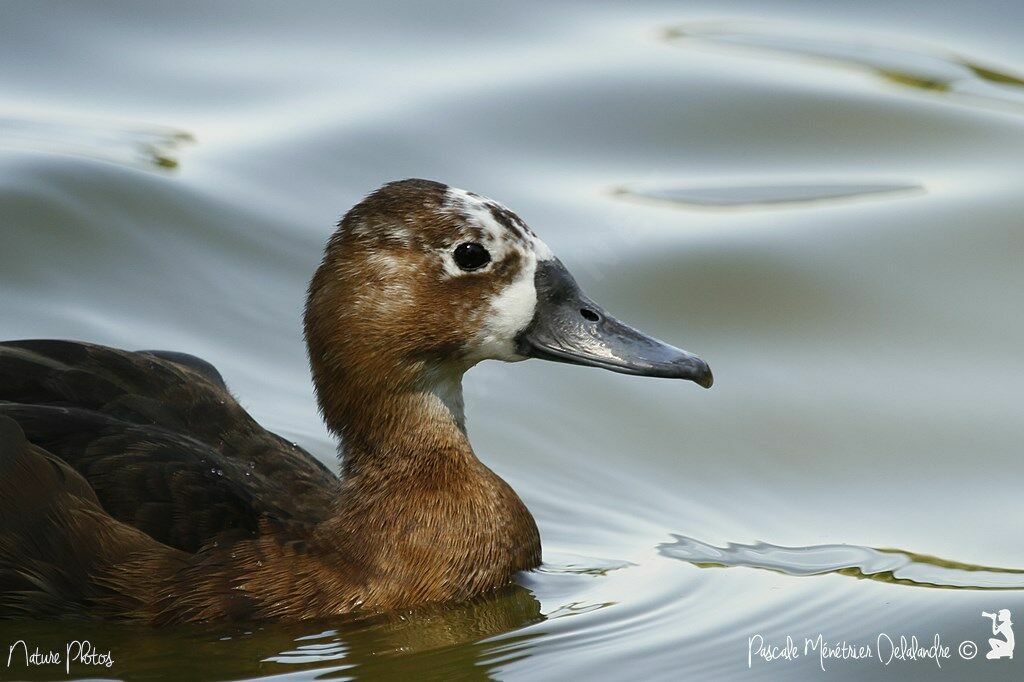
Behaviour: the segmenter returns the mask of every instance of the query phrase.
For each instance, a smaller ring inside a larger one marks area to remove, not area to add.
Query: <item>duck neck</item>
[[[320,400],[328,426],[341,437],[342,469],[345,478],[355,477],[373,470],[385,470],[394,477],[404,471],[413,471],[422,476],[434,471],[443,472],[455,467],[480,466],[466,435],[461,370],[424,366],[402,372],[386,371],[376,374],[373,381],[361,384],[349,377],[338,391],[320,390]]]
[[[347,568],[377,577],[372,596],[362,597],[367,607],[392,608],[412,603],[461,598],[507,583],[514,572],[535,567],[540,561],[540,541],[535,522],[516,493],[476,458],[465,431],[461,380],[464,368],[406,368],[403,372],[382,370],[380,363],[375,370],[327,383],[317,374],[318,395],[327,424],[342,438],[342,487],[335,515],[318,527],[319,538],[336,547]]]

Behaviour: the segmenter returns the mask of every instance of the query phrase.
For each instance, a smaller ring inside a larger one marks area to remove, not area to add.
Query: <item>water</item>
[[[111,669],[73,666],[70,676],[133,679],[560,679],[567,676],[612,679],[1007,679],[1020,676],[1020,661],[985,661],[990,624],[981,611],[1024,614],[1021,477],[1024,318],[1020,313],[1024,142],[1022,5],[992,1],[972,4],[772,2],[464,4],[176,4],[170,5],[4,3],[0,9],[0,225],[0,337],[80,338],[122,347],[182,349],[212,361],[256,419],[330,462],[334,447],[316,416],[298,323],[305,284],[337,215],[383,181],[410,176],[433,178],[493,196],[515,208],[566,262],[591,296],[627,321],[701,354],[716,370],[713,390],[538,362],[480,366],[466,377],[469,428],[478,453],[522,494],[542,529],[546,565],[504,592],[464,605],[332,622],[154,630],[116,626],[32,623],[0,625],[0,644],[22,638],[43,648],[86,637],[115,657]],[[915,636],[928,647],[938,633],[951,656],[941,661],[828,660],[748,661],[750,639],[871,643]],[[64,678],[63,670],[4,668],[0,678]],[[969,662],[957,650],[966,639],[982,650]]]

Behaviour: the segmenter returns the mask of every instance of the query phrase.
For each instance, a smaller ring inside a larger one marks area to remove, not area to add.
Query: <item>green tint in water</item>
[[[427,607],[413,611],[294,624],[262,624],[154,629],[112,625],[72,624],[57,628],[53,624],[0,622],[0,643],[4,643],[0,671],[8,671],[21,679],[37,680],[64,678],[64,665],[25,665],[23,648],[17,647],[10,666],[6,666],[9,643],[24,640],[31,654],[33,650],[65,652],[70,639],[87,640],[100,652],[111,652],[115,664],[109,668],[72,662],[71,674],[91,677],[115,675],[122,679],[154,679],[173,667],[175,678],[200,681],[270,676],[307,670],[317,671],[318,679],[366,679],[403,680],[415,675],[420,679],[490,679],[493,670],[528,653],[532,643],[542,632],[502,640],[501,645],[489,642],[490,637],[545,621],[538,602],[527,589],[515,586],[456,607]]]
[[[819,35],[807,35],[814,30],[807,27],[783,27],[773,24],[715,23],[678,26],[665,31],[665,40],[683,45],[698,43],[736,48],[745,48],[868,71],[895,85],[916,89],[1019,106],[1024,105],[1024,80],[1010,72],[980,65],[973,60],[935,48],[909,49],[900,44],[887,44],[860,36],[839,33],[826,29]]]
[[[143,168],[173,170],[179,166],[178,156],[182,148],[195,142],[194,136],[187,132],[153,126],[125,126],[102,122],[43,120],[0,116],[0,150],[28,150],[88,157]]]

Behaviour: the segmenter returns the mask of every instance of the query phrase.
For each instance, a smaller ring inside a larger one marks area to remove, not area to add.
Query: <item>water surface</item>
[[[1024,620],[1020,499],[1024,318],[1021,314],[1024,117],[1021,96],[1023,7],[993,1],[943,8],[915,3],[785,2],[421,4],[251,4],[4,3],[0,47],[0,336],[75,338],[130,348],[167,348],[197,354],[216,364],[242,403],[264,424],[333,463],[335,447],[317,418],[299,327],[304,287],[337,216],[375,186],[403,176],[433,178],[495,197],[516,209],[562,258],[592,297],[629,322],[701,354],[716,371],[715,389],[550,364],[481,365],[466,376],[469,429],[479,455],[518,490],[538,519],[546,565],[508,589],[464,605],[301,625],[209,626],[166,630],[36,623],[0,625],[0,652],[19,637],[44,647],[87,637],[116,657],[112,669],[73,668],[71,676],[134,679],[733,679],[1013,679],[1021,661],[985,661],[990,613],[1006,607]],[[880,632],[952,644],[945,662],[834,661],[823,674],[814,659],[747,663],[751,636],[875,643]],[[63,671],[6,669],[0,660],[0,678],[63,678]],[[961,640],[977,641],[983,654],[967,662],[956,651]]]

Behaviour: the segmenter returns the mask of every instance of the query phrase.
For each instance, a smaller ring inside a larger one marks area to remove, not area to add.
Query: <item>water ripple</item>
[[[875,38],[814,30],[806,27],[744,23],[721,22],[679,25],[664,31],[666,41],[681,45],[701,43],[720,47],[745,49],[771,53],[866,71],[897,86],[992,103],[1024,108],[1024,78],[1004,68],[981,64],[977,60],[942,49],[925,46],[895,47]]]
[[[558,554],[554,560],[548,559],[537,571],[541,573],[598,576],[604,576],[611,572],[630,567],[636,565],[631,562],[622,560],[606,559],[566,554]]]
[[[182,147],[195,141],[190,133],[178,129],[156,126],[140,126],[121,125],[105,121],[48,120],[40,117],[24,118],[13,116],[0,116],[0,147],[7,149],[39,151],[92,158],[141,168],[171,170],[179,166],[178,153]]]
[[[613,190],[614,195],[624,198],[630,198],[697,208],[740,209],[751,207],[780,206],[795,204],[810,205],[841,200],[886,195],[917,193],[924,191],[922,185],[903,183],[849,183],[838,182],[809,184],[793,183],[751,184],[668,187],[620,187]]]
[[[896,549],[880,549],[844,544],[832,544],[801,547],[784,547],[761,542],[748,545],[731,543],[721,548],[681,535],[673,534],[674,542],[660,544],[657,548],[662,555],[690,562],[699,567],[726,567],[743,566],[768,570],[796,576],[808,576],[833,573],[899,584],[943,588],[1001,590],[1024,589],[1024,570],[988,567],[937,558]]]

